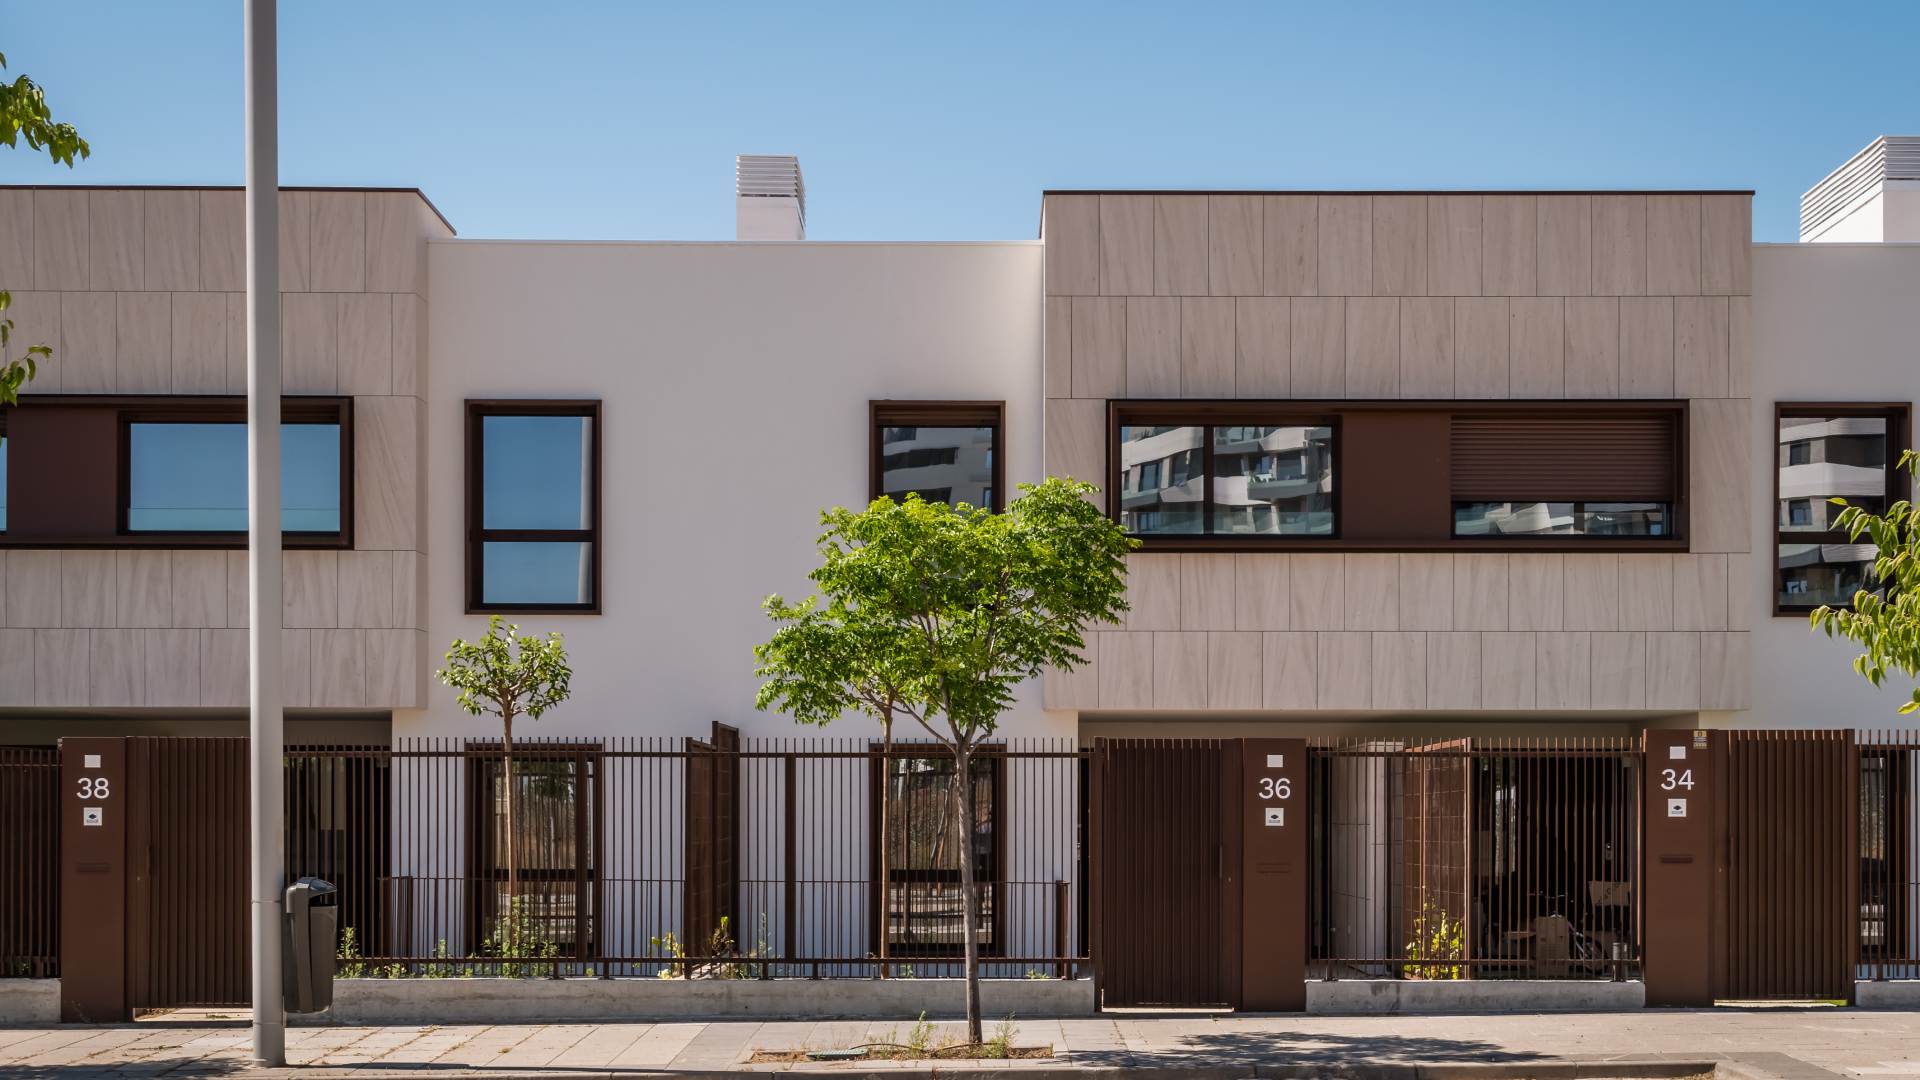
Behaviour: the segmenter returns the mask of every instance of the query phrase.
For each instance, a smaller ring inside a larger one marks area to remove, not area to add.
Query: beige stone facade
[[[1750,550],[1751,196],[1745,193],[1253,194],[1054,193],[1045,197],[1045,471],[1106,483],[1107,401],[1128,398],[1351,399],[1687,399],[1689,546],[1685,553],[1139,553],[1130,562],[1130,613],[1123,627],[1094,634],[1087,668],[1046,677],[1046,706],[1089,713],[1261,711],[1442,712],[1456,711],[1681,712],[1745,708],[1749,703],[1749,590],[1734,585],[1755,571]]]
[[[417,707],[423,704],[427,659],[423,617],[426,549],[424,452],[427,345],[427,241],[453,232],[416,190],[287,190],[282,194],[280,233],[285,392],[353,397],[353,550],[289,550],[285,568],[287,706],[348,710]],[[13,292],[14,347],[49,343],[56,353],[29,388],[33,394],[239,395],[245,393],[244,196],[239,189],[0,189],[0,287]],[[246,705],[246,553],[218,550],[15,549],[0,551],[0,706],[222,708]]]

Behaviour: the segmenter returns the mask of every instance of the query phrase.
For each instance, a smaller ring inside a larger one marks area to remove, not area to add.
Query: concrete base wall
[[[0,1025],[17,1026],[44,1026],[59,1023],[61,1010],[60,979],[0,979]]]
[[[1534,980],[1344,980],[1331,982],[1310,980],[1307,984],[1307,1012],[1319,1014],[1466,1013],[1521,1012],[1604,1012],[1637,1010],[1645,1007],[1645,987],[1638,982]]]
[[[1863,1008],[1901,1009],[1905,1010],[1920,1009],[1920,980],[1900,980],[1868,981],[1856,981],[1856,1005]]]
[[[335,982],[332,1008],[317,1021],[344,1024],[425,1023],[753,1018],[914,1020],[922,1011],[932,1018],[964,1015],[963,981],[956,979],[829,980],[475,979],[342,979]],[[1094,1015],[1096,1009],[1092,980],[986,980],[981,983],[982,1011],[985,1017],[1054,1018]]]

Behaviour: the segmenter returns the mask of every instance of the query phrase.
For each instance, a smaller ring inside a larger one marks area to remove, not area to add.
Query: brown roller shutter
[[[1562,414],[1455,415],[1452,421],[1451,482],[1453,499],[1458,502],[1548,501],[1557,502],[1676,502],[1678,465],[1678,412],[1669,411],[1596,415]]]

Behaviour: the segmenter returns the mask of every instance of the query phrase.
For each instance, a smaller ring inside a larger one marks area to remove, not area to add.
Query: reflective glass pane
[[[546,605],[585,604],[591,602],[592,543],[571,541],[509,542],[483,542],[482,604],[533,604]]]
[[[991,507],[992,493],[994,428],[990,426],[969,427],[961,426],[882,426],[881,431],[881,492],[900,502],[909,494],[917,494],[925,501]]]
[[[1334,486],[1331,427],[1239,425],[1213,427],[1213,533],[1237,535],[1332,535]]]
[[[1883,417],[1781,417],[1777,434],[1778,495],[1777,518],[1780,531],[1829,531],[1841,508],[1827,501],[1839,497],[1877,513],[1884,509],[1888,466],[1887,420]]]
[[[1454,503],[1454,535],[1461,537],[1484,536],[1568,536],[1655,537],[1671,535],[1671,505],[1662,503],[1505,502],[1501,503]]]
[[[128,529],[137,532],[244,532],[247,527],[247,461],[245,424],[239,423],[135,423],[130,425]],[[337,533],[341,526],[340,430],[338,424],[283,423],[281,445],[282,529],[289,532]]]
[[[1120,428],[1122,524],[1129,533],[1145,535],[1196,534],[1203,532],[1205,487],[1203,450],[1206,428],[1199,426],[1134,426]]]
[[[483,528],[517,530],[582,530],[591,528],[592,418],[581,416],[484,416],[481,420],[483,447]]]
[[[1777,550],[1776,586],[1778,603],[1784,607],[1851,606],[1854,594],[1862,588],[1871,588],[1871,572],[1876,550],[1872,545],[1835,544],[1780,544]]]
[[[1514,502],[1510,503],[1456,503],[1454,507],[1454,536],[1540,536],[1573,535],[1577,532],[1573,503]]]

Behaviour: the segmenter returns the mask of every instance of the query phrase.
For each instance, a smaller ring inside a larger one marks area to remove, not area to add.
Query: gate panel
[[[1858,758],[1851,731],[1770,732],[1734,731],[1728,733],[1726,800],[1726,871],[1722,876],[1727,924],[1725,977],[1717,997],[1732,1000],[1852,1000],[1855,959],[1861,935]]]
[[[1233,784],[1222,785],[1223,768],[1238,777],[1237,745],[1214,740],[1098,740],[1096,758],[1095,812],[1099,823],[1093,873],[1098,894],[1096,962],[1105,1006],[1237,1004],[1238,935],[1225,907],[1226,881],[1238,870],[1238,842],[1229,846],[1222,793],[1237,791]]]
[[[128,1006],[135,1010],[190,1006],[242,1005],[249,1001],[249,925],[247,896],[249,784],[245,738],[128,738]]]
[[[0,748],[0,978],[19,977],[42,978],[58,976],[60,883],[59,834],[61,759],[55,747]]]

